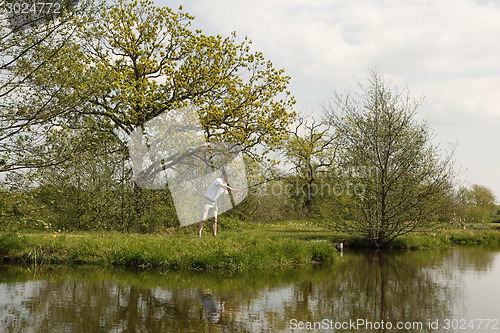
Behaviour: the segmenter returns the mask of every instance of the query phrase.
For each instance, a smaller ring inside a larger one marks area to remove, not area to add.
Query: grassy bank
[[[198,239],[194,228],[172,229],[159,234],[130,234],[93,232],[85,233],[62,231],[63,232],[0,233],[0,259],[5,262],[28,263],[95,264],[106,266],[206,270],[232,270],[284,266],[322,262],[335,262],[339,258],[334,244],[343,242],[345,247],[369,247],[371,244],[359,238],[332,231],[311,222],[294,222],[267,224],[237,222],[227,220],[220,224],[219,238],[214,238],[205,233],[203,238]],[[392,249],[418,249],[442,247],[456,245],[485,245],[496,246],[500,245],[500,232],[493,230],[466,230],[456,229],[444,231],[436,235],[413,234],[399,237],[390,244]]]
[[[427,235],[415,234],[402,236],[396,239],[391,245],[391,247],[399,249],[410,250],[433,248],[457,245],[466,245],[473,246],[477,245],[488,246],[500,246],[500,232],[492,230],[448,230],[436,235]]]
[[[205,237],[201,239],[188,235],[146,235],[109,233],[67,234],[28,234],[20,235],[11,233],[0,235],[0,255],[4,261],[19,263],[42,263],[87,264],[148,268],[189,269],[209,270],[214,269],[224,269],[231,270],[303,264],[318,262],[332,262],[339,258],[334,245],[326,241],[309,241],[276,237],[237,236],[231,237]]]
[[[327,224],[323,223],[316,223],[300,221],[293,221],[284,223],[268,224],[235,223],[231,224],[227,227],[229,231],[237,230],[240,235],[262,235],[304,240],[325,240],[332,243],[343,243],[345,248],[366,248],[373,247],[372,243],[359,237],[354,236],[330,230]],[[450,228],[434,234],[426,234],[414,233],[398,237],[393,242],[388,245],[389,249],[411,250],[442,247],[457,245],[475,245],[500,246],[500,229],[494,229],[499,225],[476,224],[478,225],[468,224],[465,229]]]

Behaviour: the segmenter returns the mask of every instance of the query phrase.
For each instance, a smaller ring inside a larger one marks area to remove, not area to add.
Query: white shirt
[[[205,197],[213,201],[217,201],[217,200],[222,194],[227,193],[227,190],[219,186],[220,184],[225,185],[227,185],[222,178],[217,178],[211,183],[206,192]]]

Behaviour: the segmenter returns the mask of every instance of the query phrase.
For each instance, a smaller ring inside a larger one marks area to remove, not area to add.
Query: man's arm
[[[234,188],[224,184],[218,184],[218,186],[226,190],[226,191],[235,192],[241,192],[241,190]]]

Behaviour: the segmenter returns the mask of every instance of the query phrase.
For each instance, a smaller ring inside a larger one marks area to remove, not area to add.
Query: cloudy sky
[[[157,5],[175,8],[181,3],[185,10],[196,17],[193,25],[207,34],[229,35],[234,30],[241,39],[247,35],[253,42],[253,50],[263,52],[276,68],[282,68],[293,78],[289,89],[297,100],[297,109],[320,113],[322,104],[328,101],[336,90],[340,92],[356,87],[356,82],[365,82],[369,70],[376,67],[386,80],[401,88],[407,87],[415,99],[425,96],[424,102],[419,110],[421,119],[427,119],[437,134],[435,141],[444,149],[451,143],[458,143],[455,155],[457,169],[461,170],[460,178],[465,185],[480,184],[490,187],[500,200],[500,66],[500,0],[386,0],[354,0],[348,1],[330,0],[156,0]]]

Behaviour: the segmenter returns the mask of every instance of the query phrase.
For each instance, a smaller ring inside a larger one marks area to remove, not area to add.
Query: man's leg
[[[203,228],[204,222],[205,221],[200,221],[198,224],[198,237],[201,237],[201,233]]]
[[[204,222],[207,219],[210,207],[210,206],[207,201],[204,197],[201,203],[198,227],[198,237],[201,237],[201,233],[203,228]]]
[[[213,220],[212,223],[212,234],[215,238],[217,234],[217,220]]]
[[[212,234],[215,238],[217,235],[217,222],[218,208],[217,204],[215,204],[212,211],[213,215],[212,228]]]

